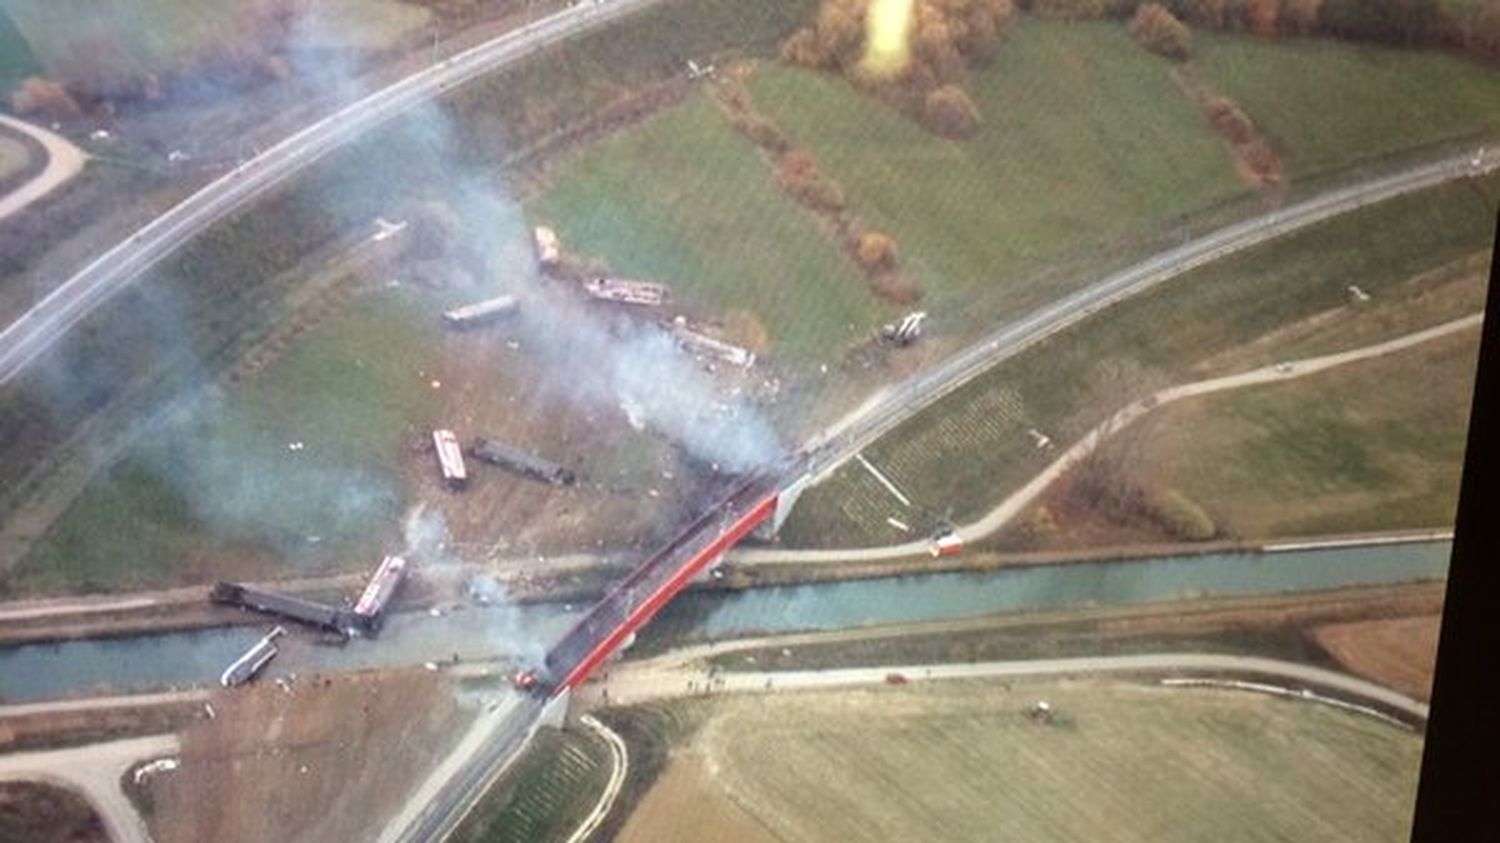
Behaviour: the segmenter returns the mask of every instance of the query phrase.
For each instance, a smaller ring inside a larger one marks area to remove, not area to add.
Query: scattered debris
[[[1049,437],[1035,429],[1031,428],[1026,432],[1033,438],[1037,449],[1044,449],[1048,448],[1052,445],[1052,441]]]
[[[898,346],[908,346],[921,336],[921,324],[927,315],[925,311],[918,311],[906,315],[896,323],[890,323],[882,326],[880,330],[880,339]]]
[[[1371,296],[1360,288],[1358,285],[1349,285],[1347,289],[1356,302],[1365,302],[1370,300]]]

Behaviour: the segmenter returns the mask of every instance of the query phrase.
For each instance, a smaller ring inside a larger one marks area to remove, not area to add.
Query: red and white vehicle
[[[959,555],[962,551],[963,544],[959,536],[951,532],[935,537],[929,548],[929,553],[933,558],[944,556]]]
[[[451,489],[459,489],[466,485],[467,475],[462,450],[453,431],[446,429],[433,430],[432,435],[441,473],[445,484]]]
[[[354,613],[362,618],[373,619],[381,615],[387,607],[405,576],[407,563],[401,556],[386,556],[362,593],[354,608]]]

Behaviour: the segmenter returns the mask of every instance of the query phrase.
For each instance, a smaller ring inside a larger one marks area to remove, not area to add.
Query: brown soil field
[[[293,683],[289,692],[270,682],[219,694],[212,704],[217,716],[182,732],[181,770],[153,781],[150,797],[155,806],[151,832],[158,843],[207,841],[368,840],[377,837],[384,821],[396,813],[405,797],[457,739],[471,715],[456,704],[446,680],[421,671],[304,678]]]
[[[1248,841],[1265,839],[1404,841],[1421,757],[1421,737],[1363,716],[1312,704],[1232,691],[1175,689],[1100,681],[1027,683],[972,682],[720,699],[703,727],[675,752],[669,766],[632,817],[623,840],[841,841],[976,840]],[[1022,712],[1043,697],[1059,715],[1052,726],[1038,725]],[[696,833],[708,816],[722,824],[706,835]]]
[[[9,843],[109,843],[109,837],[98,815],[84,798],[67,789],[31,782],[2,782],[0,786],[0,840]]]
[[[1350,671],[1423,700],[1429,700],[1433,678],[1441,615],[1334,624],[1319,627],[1315,632],[1316,641]]]
[[[702,758],[694,755],[684,755],[673,761],[634,811],[616,839],[618,843],[657,843],[668,838],[678,840],[711,840],[726,843],[779,843],[781,839],[760,823],[753,814],[740,807],[722,788],[717,787],[712,773],[706,769]]]

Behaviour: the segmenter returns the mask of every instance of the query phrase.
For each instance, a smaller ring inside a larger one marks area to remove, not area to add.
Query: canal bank
[[[682,595],[663,612],[655,631],[688,642],[747,635],[843,629],[880,625],[937,621],[997,614],[1137,605],[1213,597],[1324,591],[1353,586],[1435,581],[1445,577],[1451,542],[1439,541],[1255,553],[1225,553],[1030,566],[732,590],[701,590]],[[0,647],[0,701],[19,702],[94,694],[154,691],[208,684],[264,631],[257,625]],[[499,606],[462,606],[435,613],[407,612],[393,616],[379,639],[331,647],[305,635],[290,636],[267,677],[452,662],[499,661],[533,666],[575,619],[576,607],[552,602]]]

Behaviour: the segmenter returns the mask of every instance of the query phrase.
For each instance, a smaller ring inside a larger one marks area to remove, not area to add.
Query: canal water
[[[1218,554],[1043,566],[976,573],[952,573],[769,588],[730,593],[697,593],[678,598],[695,621],[684,632],[690,640],[748,633],[824,630],[879,624],[950,619],[1004,612],[1134,604],[1200,597],[1266,594],[1442,579],[1446,574],[1451,541],[1249,554]],[[13,703],[78,695],[166,689],[214,683],[224,668],[273,625],[196,631],[0,648],[0,702]],[[538,664],[548,645],[562,636],[576,616],[562,606],[548,604],[513,607],[465,607],[436,618],[419,612],[392,617],[377,641],[356,640],[340,647],[319,644],[290,625],[267,676],[420,664],[426,661],[512,659],[521,664]]]

